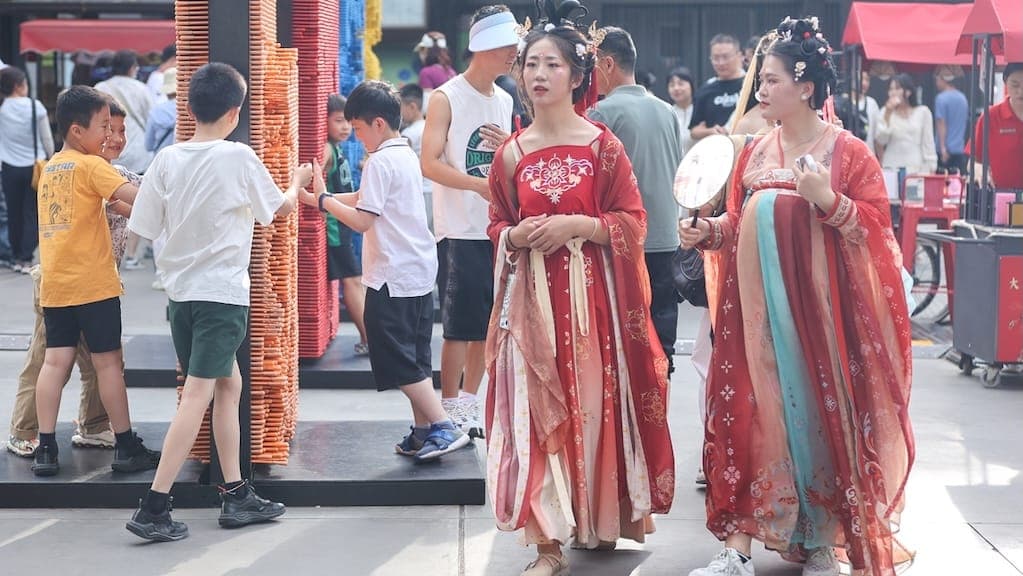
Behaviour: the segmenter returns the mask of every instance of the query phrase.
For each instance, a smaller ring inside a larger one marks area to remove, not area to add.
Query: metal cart
[[[956,264],[954,272],[955,289],[952,295],[954,305],[952,309],[954,331],[953,342],[954,350],[949,354],[964,374],[970,375],[978,365],[984,367],[983,382],[986,387],[996,387],[1011,380],[1020,380],[1023,363],[1023,230],[985,226],[958,221],[953,224],[953,230],[920,232],[922,237],[954,246]]]

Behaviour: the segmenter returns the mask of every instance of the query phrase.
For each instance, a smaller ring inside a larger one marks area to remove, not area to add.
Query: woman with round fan
[[[754,538],[791,560],[804,562],[803,576],[837,576],[840,571],[834,548],[844,548],[855,575],[893,576],[893,534],[904,503],[904,488],[915,452],[908,412],[911,377],[911,328],[900,275],[901,254],[892,233],[889,207],[880,167],[864,143],[818,116],[837,80],[828,45],[814,18],[784,21],[777,30],[779,37],[768,49],[760,72],[759,107],[764,119],[781,125],[745,147],[740,157],[724,216],[680,223],[683,244],[719,252],[723,257],[710,377],[703,461],[708,482],[707,499],[708,527],[726,546],[707,567],[690,572],[690,576],[752,576],[751,542]]]

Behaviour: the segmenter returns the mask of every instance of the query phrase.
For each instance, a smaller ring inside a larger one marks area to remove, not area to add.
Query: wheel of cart
[[[999,387],[1001,383],[1000,378],[1003,366],[999,363],[996,363],[985,368],[982,377],[982,381],[985,388],[995,388]]]
[[[959,355],[958,364],[961,374],[968,376],[972,376],[973,372],[976,368],[976,364],[974,360],[974,357],[968,354],[963,353]]]
[[[986,367],[983,376],[983,385],[987,388],[998,388],[1004,385],[1011,384],[1017,385],[1023,382],[1023,364],[1001,363],[993,363]]]

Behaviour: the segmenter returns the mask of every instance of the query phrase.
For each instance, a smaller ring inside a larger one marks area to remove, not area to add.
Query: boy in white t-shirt
[[[172,337],[180,366],[186,378],[179,406],[165,438],[164,451],[151,488],[125,528],[142,538],[155,541],[173,541],[188,537],[187,525],[171,520],[169,491],[197,435],[209,402],[215,398],[212,421],[225,483],[219,488],[223,501],[219,522],[222,527],[237,527],[276,518],[285,512],[285,505],[260,498],[241,476],[239,461],[239,401],[242,385],[236,354],[247,333],[249,297],[249,268],[254,221],[268,226],[276,215],[287,215],[296,207],[296,190],[311,181],[311,166],[305,165],[297,168],[290,188],[283,195],[252,149],[244,144],[223,140],[235,130],[247,88],[241,73],[225,63],[210,63],[197,70],[190,81],[188,103],[198,126],[191,140],[163,148],[152,163],[133,207],[129,229],[150,240],[164,233],[166,242],[156,259],[157,272],[170,300],[169,309]]]
[[[371,153],[363,169],[360,191],[350,194],[328,195],[319,166],[313,164],[314,192],[298,191],[301,201],[333,216],[354,230],[364,234],[362,280],[367,290],[364,316],[372,370],[378,391],[399,388],[411,403],[414,422],[411,433],[395,446],[398,453],[414,457],[419,462],[432,460],[468,444],[471,439],[449,419],[433,389],[431,341],[433,318],[432,293],[437,273],[437,256],[433,238],[428,229],[422,195],[422,176],[416,155],[398,131],[400,124],[400,99],[390,84],[377,81],[362,82],[349,96],[345,109],[345,117],[350,120],[356,136]]]

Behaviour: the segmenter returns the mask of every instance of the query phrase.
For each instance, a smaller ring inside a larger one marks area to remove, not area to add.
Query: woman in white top
[[[933,121],[931,111],[925,106],[917,105],[915,84],[909,75],[899,74],[892,79],[889,87],[888,100],[883,110],[878,114],[874,141],[882,148],[880,155],[882,167],[892,169],[905,168],[908,174],[922,174],[933,173],[938,165],[933,130]]]
[[[37,100],[28,97],[29,90],[25,73],[16,67],[6,67],[0,73],[0,149],[0,177],[6,203],[8,224],[7,235],[16,271],[27,273],[31,265],[38,242],[38,223],[36,195],[31,185],[34,164],[37,159],[45,159],[53,154],[54,145],[45,107]],[[33,106],[35,110],[35,128],[33,128]]]
[[[679,121],[683,156],[694,145],[689,128],[690,121],[693,113],[693,100],[694,86],[692,77],[687,69],[678,68],[671,71],[667,78],[667,88],[672,104],[672,109]]]

